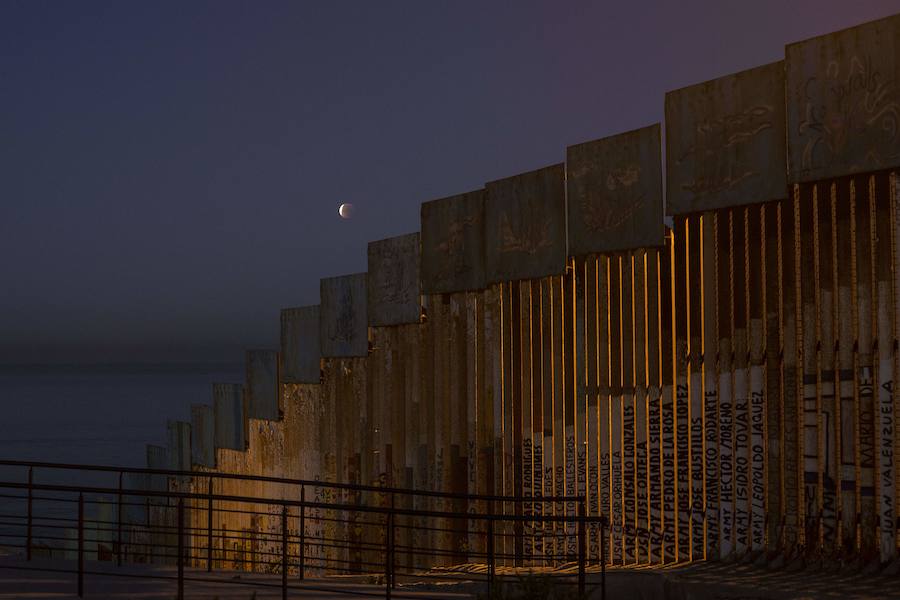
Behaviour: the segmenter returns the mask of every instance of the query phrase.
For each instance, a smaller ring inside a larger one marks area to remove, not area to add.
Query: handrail
[[[585,592],[588,526],[592,537],[592,554],[599,550],[601,589],[605,580],[605,530],[608,524],[603,515],[587,515],[584,496],[538,497],[470,495],[213,472],[0,460],[0,467],[28,468],[28,477],[21,481],[14,471],[0,477],[0,497],[24,500],[23,515],[3,515],[0,547],[19,548],[31,562],[36,540],[50,543],[51,557],[55,543],[72,539],[60,530],[77,531],[77,570],[61,570],[77,576],[79,596],[84,591],[85,553],[96,553],[97,560],[155,562],[177,565],[178,598],[184,598],[184,582],[198,579],[186,575],[185,567],[205,564],[207,573],[229,566],[254,572],[280,573],[280,586],[283,600],[289,595],[288,570],[295,572],[301,583],[308,567],[333,573],[377,575],[384,586],[384,597],[391,599],[398,577],[437,578],[455,577],[453,571],[432,571],[433,567],[482,562],[488,568],[480,576],[466,571],[465,576],[491,585],[507,575],[496,572],[497,561],[512,567],[560,566],[557,583],[577,585],[580,593]],[[213,493],[215,478],[272,482],[299,486],[299,492],[272,496],[232,493]],[[35,483],[34,469],[119,473],[117,484]],[[124,472],[192,479],[189,486],[179,486],[171,479],[163,486],[151,486],[151,480],[125,488]],[[308,500],[306,485],[379,493],[379,497],[337,495]],[[397,496],[418,494],[438,498],[489,502],[479,505],[428,503],[424,509],[409,501],[397,502]],[[85,525],[107,545],[100,559],[100,548],[86,550]],[[85,516],[85,506],[102,504],[116,509]],[[60,517],[60,505],[42,514],[48,503],[69,503]],[[23,565],[0,563],[0,569],[38,569]],[[546,512],[540,506],[541,502],[567,503]],[[77,504],[77,518],[63,516]],[[570,567],[577,560],[577,579]],[[156,578],[150,573],[133,576]],[[222,515],[216,525],[213,514]],[[516,503],[515,511],[505,504]],[[120,572],[107,575],[130,576]]]
[[[584,495],[566,496],[515,496],[472,494],[455,492],[444,492],[368,485],[331,482],[211,471],[192,471],[104,465],[86,465],[80,464],[6,460],[0,459],[0,466],[51,469],[143,474],[204,478],[244,480],[304,486],[313,486],[354,491],[368,491],[387,494],[433,497],[464,500],[520,503],[581,502],[585,500]]]
[[[120,494],[124,496],[149,496],[179,499],[224,501],[277,506],[349,511],[370,513],[454,519],[518,521],[529,522],[560,522],[599,521],[598,517],[584,517],[576,515],[536,515],[496,514],[450,511],[439,511],[403,508],[404,507],[386,507],[336,502],[326,502],[234,495],[213,494],[172,490],[166,491],[76,485],[44,484],[0,481],[0,488],[35,490],[98,494]],[[62,500],[53,498],[46,500],[55,501]]]

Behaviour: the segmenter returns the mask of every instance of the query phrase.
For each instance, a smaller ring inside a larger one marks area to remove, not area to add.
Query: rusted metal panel
[[[672,216],[783,198],[787,194],[785,145],[784,62],[780,61],[667,93],[665,99],[666,131],[666,212]]]
[[[191,427],[189,422],[168,420],[167,425],[167,444],[168,468],[175,470],[183,470],[187,471],[191,470]]]
[[[278,351],[273,350],[249,350],[246,354],[246,390],[247,414],[248,418],[275,420],[279,419],[278,371],[279,363]]]
[[[241,384],[213,383],[213,399],[215,418],[215,447],[220,448],[232,449],[241,451],[245,449],[246,442],[245,427],[245,416],[243,386]]]
[[[790,183],[811,181],[900,166],[900,14],[786,46],[786,67],[789,179]]]
[[[282,383],[320,383],[320,347],[319,334],[320,308],[318,304],[310,306],[282,309],[281,317]]]
[[[368,243],[368,324],[372,326],[388,326],[414,323],[418,323],[421,315],[421,297],[419,276],[420,266],[420,236],[418,232]]]
[[[485,270],[488,283],[525,279],[532,279],[564,273],[566,261],[565,184],[565,169],[562,163],[515,176],[487,183],[484,213],[485,234]]]
[[[368,351],[367,306],[367,273],[321,279],[320,284],[320,350],[323,358],[340,357],[365,357]]]
[[[216,467],[215,454],[215,419],[213,407],[207,405],[191,405],[191,460],[193,464],[212,468]]]
[[[575,256],[632,249],[640,247],[659,246],[663,245],[663,214],[660,142],[660,125],[656,125],[569,147],[567,151],[567,178],[569,254]]]
[[[450,293],[460,291],[481,290],[485,286],[484,244],[484,190],[478,190],[424,203],[421,208],[421,239],[422,245],[421,268],[422,291],[426,294]]]

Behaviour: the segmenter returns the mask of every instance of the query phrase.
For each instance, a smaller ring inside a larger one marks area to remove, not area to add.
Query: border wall
[[[606,555],[613,564],[630,565],[741,558],[783,562],[799,557],[833,557],[885,563],[898,559],[897,508],[900,498],[898,398],[900,303],[900,15],[787,46],[784,60],[666,94],[664,150],[660,124],[567,148],[564,163],[487,183],[484,188],[422,204],[420,233],[370,243],[367,273],[321,280],[320,305],[281,311],[281,348],[249,352],[244,385],[215,385],[213,407],[195,408],[193,437],[184,423],[172,424],[169,449],[151,449],[147,464],[193,462],[196,469],[432,490],[517,496],[525,502],[495,509],[537,514],[576,514],[578,506],[541,501],[542,496],[584,495],[587,513],[611,520]],[[511,565],[549,566],[576,552],[573,535],[524,520],[508,527],[498,549]],[[241,567],[246,556],[265,552],[258,533],[281,526],[274,511],[270,522],[235,515],[216,525],[242,532],[244,543],[217,547],[223,566]],[[401,546],[436,545],[448,551],[446,564],[466,563],[469,551],[482,551],[483,538],[457,520]],[[380,535],[381,528],[337,523],[322,513],[306,517],[307,535],[331,537]],[[360,550],[317,549],[306,565],[326,571],[334,561],[374,561]],[[225,480],[219,493],[270,495],[297,493],[277,485]],[[485,505],[421,497],[416,508],[485,512]],[[386,495],[343,492],[342,502],[388,502]],[[600,560],[600,532],[590,529],[590,560]],[[408,567],[430,567],[410,551],[398,560]],[[337,493],[314,487],[303,490],[309,499]]]

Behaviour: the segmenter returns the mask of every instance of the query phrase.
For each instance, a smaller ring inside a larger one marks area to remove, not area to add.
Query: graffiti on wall
[[[662,213],[662,182],[660,162],[660,126],[654,125],[645,128],[569,147],[567,151],[566,176],[569,209],[568,216],[569,255],[579,255],[661,245],[663,240]]]
[[[789,173],[791,182],[808,181],[883,169],[900,165],[900,63],[897,59],[900,54],[900,16],[894,16],[854,28],[790,45],[786,49],[787,58]]]

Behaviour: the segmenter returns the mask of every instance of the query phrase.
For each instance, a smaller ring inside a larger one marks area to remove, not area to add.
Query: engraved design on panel
[[[574,171],[573,176],[583,180],[579,205],[583,222],[592,233],[601,233],[615,230],[620,227],[640,211],[647,201],[647,194],[640,181],[641,167],[637,162],[627,164],[608,170],[604,168],[603,157],[593,157]],[[591,173],[607,171],[598,194],[590,183]]]
[[[466,273],[470,268],[468,258],[465,252],[470,229],[477,227],[477,219],[473,216],[455,218],[450,222],[445,236],[436,246],[436,250],[445,256],[437,267],[438,275],[443,278],[452,278]]]
[[[378,281],[377,298],[384,304],[405,305],[414,301],[416,286],[416,276],[414,262],[411,258],[414,247],[411,243],[387,243],[382,246]]]
[[[847,58],[829,61],[821,77],[817,74],[807,77],[796,93],[803,112],[797,125],[802,144],[799,168],[803,170],[817,169],[832,163],[846,164],[853,170],[860,170],[869,165],[888,165],[900,157],[900,107],[897,82],[881,71],[869,56],[854,55]]]
[[[338,306],[338,309],[335,321],[329,325],[328,339],[336,344],[345,344],[350,343],[354,340],[355,322],[355,317],[353,309],[353,296],[351,286],[343,284],[338,286],[335,299]]]
[[[546,217],[542,201],[534,198],[530,198],[518,204],[512,212],[504,212],[500,215],[499,248],[501,253],[519,252],[534,256],[544,249],[552,245],[552,239],[550,225]]]
[[[758,104],[745,110],[716,118],[701,120],[695,125],[693,140],[675,160],[675,164],[679,166],[686,161],[692,161],[698,166],[694,169],[695,179],[680,184],[681,189],[699,195],[719,193],[733,189],[747,180],[762,175],[753,165],[753,156],[740,151],[766,131],[774,127],[775,109],[772,105]]]

